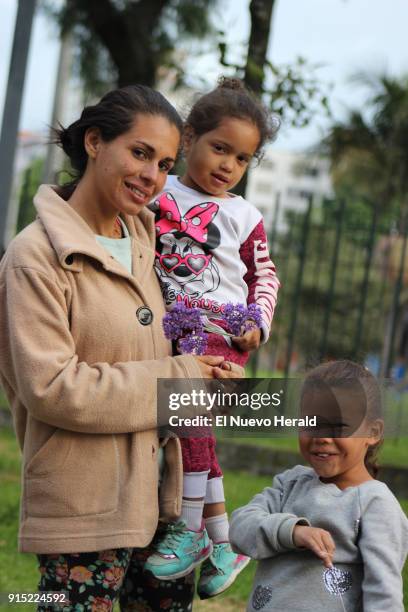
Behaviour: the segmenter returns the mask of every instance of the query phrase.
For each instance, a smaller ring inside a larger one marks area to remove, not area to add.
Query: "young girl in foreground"
[[[299,443],[302,456],[312,467],[297,466],[276,476],[272,486],[254,497],[249,504],[235,511],[232,516],[230,535],[233,548],[259,561],[247,610],[306,612],[404,612],[401,573],[408,550],[408,522],[398,502],[386,485],[374,479],[376,472],[375,455],[382,440],[381,393],[375,378],[363,367],[347,360],[320,365],[308,375],[302,389],[302,415],[316,415],[323,428],[318,426],[319,432],[305,431],[300,433]]]
[[[191,308],[197,308],[212,321],[221,324],[217,318],[227,303],[258,304],[262,313],[261,328],[252,328],[233,340],[233,345],[229,346],[221,335],[210,333],[207,354],[224,356],[225,360],[245,365],[249,352],[268,340],[279,285],[274,266],[269,257],[266,236],[261,213],[245,199],[230,193],[245,173],[251,160],[259,156],[263,145],[274,136],[278,126],[276,121],[237,79],[222,79],[218,87],[195,102],[187,119],[184,140],[186,167],[183,177],[169,176],[164,191],[152,207],[156,214],[156,270],[160,280],[167,310],[180,302]],[[181,577],[207,558],[202,567],[198,588],[200,598],[208,598],[225,590],[249,561],[246,557],[233,553],[228,541],[229,524],[225,510],[222,474],[216,458],[214,437],[181,438],[184,476],[181,521],[169,528],[167,535],[158,547],[157,554],[149,558],[146,566],[156,577],[169,579]]]

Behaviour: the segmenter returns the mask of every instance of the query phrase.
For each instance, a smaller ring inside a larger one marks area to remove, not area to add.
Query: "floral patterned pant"
[[[41,605],[37,608],[37,612],[112,612],[115,601],[119,599],[120,609],[127,612],[186,612],[191,611],[194,592],[194,573],[178,580],[162,581],[156,579],[143,569],[144,562],[152,550],[147,549],[121,548],[93,553],[38,555],[41,577],[38,592],[65,591],[71,603],[59,606]]]

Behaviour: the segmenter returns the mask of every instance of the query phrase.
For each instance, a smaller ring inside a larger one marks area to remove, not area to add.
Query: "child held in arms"
[[[279,287],[274,265],[269,257],[266,235],[261,213],[242,197],[230,193],[245,174],[252,159],[259,158],[264,144],[273,138],[278,128],[278,121],[249,93],[238,79],[222,78],[216,89],[198,99],[192,108],[186,122],[184,138],[185,172],[181,177],[169,176],[163,193],[157,198],[152,207],[156,215],[156,270],[161,284],[167,310],[174,312],[184,308],[197,309],[220,333],[209,333],[206,354],[223,355],[227,364],[231,362],[244,366],[249,352],[268,340]],[[201,598],[213,597],[228,588],[249,561],[247,557],[233,552],[229,543],[229,525],[226,513],[222,474],[215,452],[215,437],[211,435],[204,437],[186,437],[181,439],[184,473],[181,521],[169,526],[162,540],[158,542],[155,554],[148,558],[146,566],[157,578],[170,579],[181,577],[203,562],[197,591]],[[225,335],[225,319],[229,320],[233,337],[229,343]]]

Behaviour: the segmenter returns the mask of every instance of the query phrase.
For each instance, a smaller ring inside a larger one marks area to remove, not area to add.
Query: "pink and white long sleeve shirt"
[[[279,282],[274,265],[269,256],[266,234],[261,213],[241,196],[221,198],[201,193],[182,184],[176,176],[169,176],[164,190],[150,206],[156,216],[156,248],[155,269],[160,281],[166,306],[169,311],[175,303],[181,302],[190,307],[197,307],[212,320],[217,319],[228,302],[249,304],[255,302],[262,310],[262,330],[263,342],[268,339],[279,287]]]

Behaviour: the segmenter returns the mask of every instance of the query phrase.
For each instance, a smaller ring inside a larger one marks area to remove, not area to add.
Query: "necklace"
[[[116,217],[113,231],[114,235],[113,238],[119,238],[119,239],[123,237],[122,228],[121,221],[120,223],[119,217]]]

